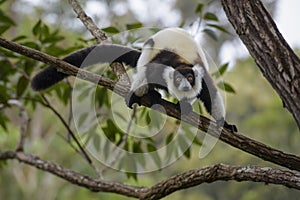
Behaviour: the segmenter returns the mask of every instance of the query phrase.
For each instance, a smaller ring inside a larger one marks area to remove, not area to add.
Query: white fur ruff
[[[202,88],[202,80],[204,73],[202,68],[196,65],[193,69],[197,75],[195,78],[195,84],[193,88],[191,90],[187,91],[182,91],[175,87],[174,82],[172,76],[170,78],[170,74],[173,74],[175,70],[175,69],[171,67],[167,67],[164,72],[163,77],[165,80],[166,81],[169,92],[171,95],[179,100],[181,100],[185,99],[190,103],[192,104],[196,99],[198,94],[201,92]]]

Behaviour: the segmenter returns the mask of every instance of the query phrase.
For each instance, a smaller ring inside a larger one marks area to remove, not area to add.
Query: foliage
[[[198,25],[199,29],[201,26],[201,24],[204,28],[203,27],[202,32],[206,33],[209,37],[216,41],[218,40],[218,36],[216,32],[216,30],[217,30],[223,33],[230,34],[228,30],[221,25],[219,23],[219,19],[216,14],[213,13],[208,11],[205,11],[205,7],[207,7],[202,3],[198,3],[198,4],[195,11],[198,16],[199,16]],[[205,23],[202,25],[203,21]]]

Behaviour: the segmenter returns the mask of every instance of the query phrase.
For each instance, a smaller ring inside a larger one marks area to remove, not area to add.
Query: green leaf
[[[189,159],[191,156],[191,151],[189,146],[185,152],[184,151],[184,156]]]
[[[6,124],[8,121],[8,119],[5,114],[1,111],[0,114],[0,125],[7,133],[8,131]]]
[[[63,40],[66,38],[62,36],[46,36],[45,34],[44,38],[46,38],[41,41],[44,43],[49,43],[53,44]]]
[[[39,20],[38,21],[34,26],[32,30],[33,35],[36,36],[41,32],[41,26],[42,22],[43,21]]]
[[[113,142],[116,142],[116,134],[120,133],[122,138],[125,133],[117,127],[111,119],[108,120],[107,121],[107,125],[104,127],[102,129],[104,133],[109,140]]]
[[[228,83],[224,82],[220,82],[219,84],[218,82],[218,87],[223,90],[230,93],[236,93],[232,86]]]
[[[128,30],[137,29],[143,27],[143,24],[139,22],[140,23],[128,24],[126,26],[127,31]]]
[[[165,144],[167,145],[173,140],[174,134],[172,133],[167,136]]]
[[[148,152],[153,152],[157,150],[157,148],[153,145],[149,143],[148,142],[147,147]]]
[[[148,152],[151,152],[151,154],[150,154],[153,160],[158,167],[162,166],[161,165],[161,160],[157,151],[156,152],[157,148],[155,146],[149,143],[148,142],[147,147]]]
[[[0,21],[1,23],[0,24],[6,24],[4,25],[14,26],[15,24],[16,23],[12,20],[13,19],[8,16],[4,14],[5,13],[0,10]]]
[[[198,4],[195,11],[196,14],[201,14],[203,9],[204,4],[202,3],[198,3]]]
[[[213,30],[209,29],[208,30],[207,28],[202,31],[204,32],[214,40],[217,41],[218,40],[218,36],[216,34]]]
[[[230,63],[226,63],[222,65],[219,69],[219,74],[222,75],[227,71],[229,64]]]
[[[18,81],[17,86],[16,93],[18,98],[22,96],[24,93],[29,83],[29,82],[26,78],[22,76]]]
[[[49,27],[47,25],[43,24],[43,26],[41,28],[41,32],[43,36],[43,38],[45,38],[49,37],[50,33]]]
[[[134,173],[126,172],[126,175],[128,179],[131,178],[133,178],[136,182],[137,180],[137,173]]]
[[[206,25],[214,28],[225,33],[229,34],[229,32],[227,31],[228,30],[223,27],[219,25],[213,24],[208,24]]]
[[[6,31],[12,26],[15,26],[15,22],[9,17],[6,15],[0,10],[0,35],[1,35]]]
[[[7,25],[0,25],[0,35],[1,35],[8,30],[11,26]]]
[[[181,135],[178,135],[178,142],[180,150],[184,153],[186,152],[189,147],[189,146],[188,142],[187,142],[185,137]]]
[[[35,50],[40,50],[40,47],[37,43],[33,42],[26,42],[21,44],[30,48],[37,49]]]
[[[221,77],[227,70],[228,68],[229,63],[226,63],[224,64],[218,69],[219,70],[213,73],[212,72],[212,76],[216,77],[217,78]]]
[[[121,32],[116,28],[111,26],[109,27],[104,28],[101,30],[107,33],[110,33],[115,34]]]
[[[206,12],[208,13],[205,13],[204,17],[203,17],[205,20],[218,21],[218,17],[214,14],[210,12]]]
[[[194,137],[193,144],[195,144],[199,146],[202,146],[202,142],[200,141],[199,140],[197,137]]]
[[[12,41],[16,42],[27,38],[27,36],[23,35],[19,36],[18,36],[12,40]]]

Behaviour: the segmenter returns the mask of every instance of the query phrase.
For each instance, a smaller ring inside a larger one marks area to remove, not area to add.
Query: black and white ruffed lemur
[[[140,104],[140,98],[148,93],[152,104],[160,103],[161,95],[154,89],[164,89],[171,95],[180,101],[177,104],[183,115],[192,111],[192,104],[197,98],[203,102],[206,109],[217,122],[217,126],[227,128],[233,132],[237,132],[236,126],[229,124],[225,121],[225,110],[223,100],[212,79],[208,72],[208,65],[204,54],[201,48],[190,34],[184,30],[179,28],[168,28],[160,31],[155,34],[146,41],[141,51],[121,45],[99,45],[85,48],[67,56],[63,60],[77,67],[83,67],[98,63],[105,63],[120,62],[137,69],[135,74],[134,74],[130,92],[126,100],[127,106],[131,108],[134,103]],[[58,70],[53,66],[49,66],[36,75],[31,81],[31,85],[34,90],[42,90],[50,87],[68,76]]]

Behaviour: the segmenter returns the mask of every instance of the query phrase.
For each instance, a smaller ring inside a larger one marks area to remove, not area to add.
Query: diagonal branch
[[[71,170],[52,162],[43,160],[38,157],[26,154],[22,152],[5,151],[7,152],[0,152],[0,161],[2,160],[15,159],[19,161],[35,167],[41,170],[48,172],[72,183],[96,192],[109,192],[137,198],[145,200],[154,200],[159,199],[177,191],[199,185],[203,183],[210,183],[218,181],[227,181],[232,180],[239,181],[245,181],[262,182],[268,184],[272,184],[283,185],[290,188],[294,188],[300,190],[300,173],[289,170],[274,169],[269,167],[247,166],[231,166],[223,164],[218,164],[188,171],[174,176],[160,182],[149,188],[145,187],[139,187],[125,184],[118,182],[101,180],[90,177]]]
[[[83,23],[86,27],[97,40],[98,43],[101,43],[107,40],[107,36],[99,29],[93,21],[84,11],[80,4],[75,0],[69,0],[69,2],[78,16],[78,17]]]
[[[180,115],[180,113],[177,109],[175,104],[162,100],[160,104],[164,107],[165,111],[157,110],[170,116],[183,121],[211,135],[232,146],[249,153],[262,159],[288,168],[294,170],[300,171],[300,157],[292,154],[286,153],[271,147],[240,134],[234,134],[224,128],[221,133],[215,128],[207,131],[211,124],[215,124],[214,122],[205,117],[193,112],[188,115]],[[34,59],[50,64],[58,68],[63,70],[64,73],[75,76],[79,78],[104,86],[121,96],[125,97],[129,90],[128,85],[116,84],[113,80],[84,70],[73,66],[63,61],[38,51],[1,38],[0,39],[0,46]],[[143,106],[149,107],[151,106],[148,96],[141,98]]]

